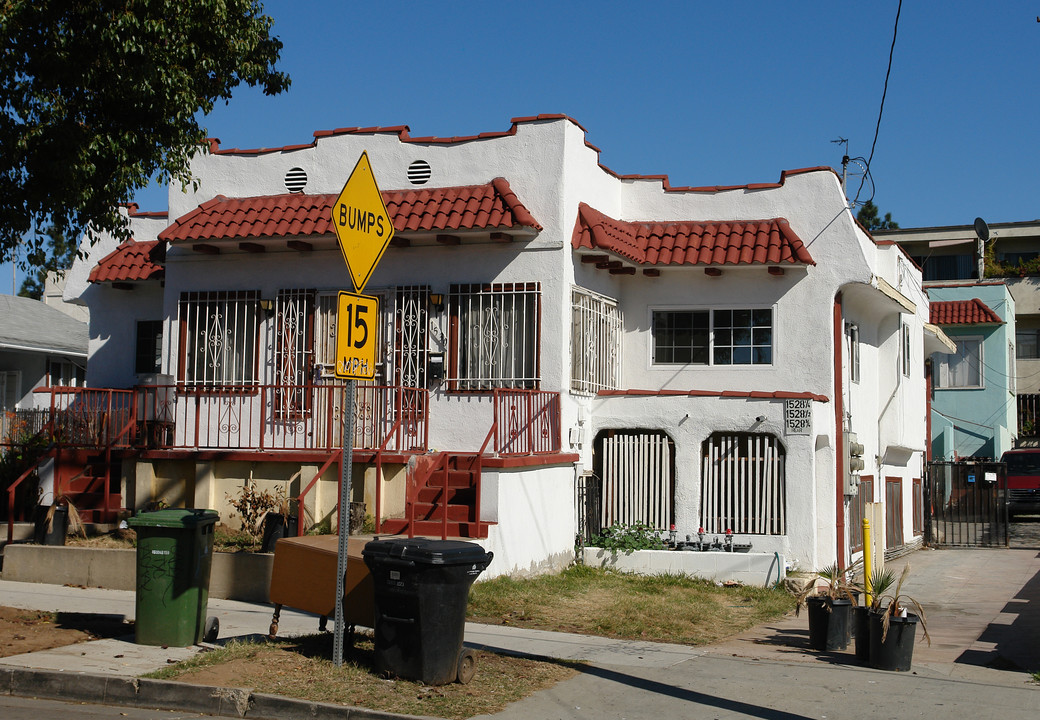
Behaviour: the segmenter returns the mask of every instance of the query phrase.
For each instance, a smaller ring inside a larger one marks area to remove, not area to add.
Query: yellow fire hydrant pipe
[[[864,550],[863,558],[864,564],[864,576],[865,606],[870,607],[872,600],[872,586],[871,582],[872,568],[872,546],[870,534],[870,519],[864,518],[862,522]]]

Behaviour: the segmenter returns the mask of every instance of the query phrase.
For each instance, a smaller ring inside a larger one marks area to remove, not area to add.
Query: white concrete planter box
[[[785,578],[785,561],[783,555],[771,553],[751,553],[708,551],[704,552],[694,551],[642,550],[626,552],[613,552],[600,548],[590,547],[584,549],[584,561],[586,565],[610,568],[640,574],[680,574],[724,582],[737,581],[746,585],[769,586]]]

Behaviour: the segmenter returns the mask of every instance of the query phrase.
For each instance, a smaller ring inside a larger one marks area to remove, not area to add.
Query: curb
[[[225,717],[248,718],[258,720],[301,720],[319,717],[334,720],[440,720],[427,716],[413,716],[329,703],[315,702],[253,692],[247,689],[192,685],[170,681],[141,678],[128,678],[86,673],[74,673],[9,666],[0,668],[0,695],[39,698],[70,702],[83,702],[101,705],[192,712]]]

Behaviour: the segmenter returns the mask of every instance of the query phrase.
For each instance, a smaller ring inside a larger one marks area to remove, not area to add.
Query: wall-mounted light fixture
[[[274,306],[274,301],[271,299],[259,299],[259,305],[261,309],[265,314],[269,315],[273,312]]]
[[[444,309],[444,295],[441,293],[429,293],[429,300],[431,305],[435,311],[440,312]]]

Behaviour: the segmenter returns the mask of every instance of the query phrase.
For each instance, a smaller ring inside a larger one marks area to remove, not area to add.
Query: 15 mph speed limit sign
[[[351,379],[373,379],[375,374],[377,335],[376,331],[378,318],[378,298],[342,291],[338,292],[338,315],[337,319],[335,377]]]

